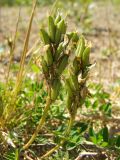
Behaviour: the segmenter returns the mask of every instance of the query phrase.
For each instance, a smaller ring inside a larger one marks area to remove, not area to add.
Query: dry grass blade
[[[58,2],[58,0],[56,0],[53,5],[50,12],[50,15],[54,15],[56,13]]]
[[[12,45],[10,49],[10,59],[9,63],[8,68],[6,79],[6,85],[8,85],[9,78],[10,70],[13,59],[15,46],[16,44],[17,35],[18,29],[20,18],[21,9],[19,9],[18,20],[17,18],[16,28],[14,36]]]
[[[16,84],[14,91],[13,91],[15,96],[16,96],[19,90],[20,85],[22,81],[24,69],[25,60],[28,49],[28,47],[30,35],[32,25],[34,14],[37,3],[37,0],[34,1],[34,2],[32,11],[29,24],[26,36],[24,43],[23,51],[21,56],[20,67],[17,77]]]

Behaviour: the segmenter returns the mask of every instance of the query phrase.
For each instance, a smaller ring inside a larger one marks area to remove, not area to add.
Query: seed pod
[[[90,51],[90,47],[86,47],[83,53],[82,60],[83,68],[85,68],[88,64],[89,66],[89,59]]]
[[[57,28],[60,29],[61,34],[65,34],[66,30],[66,25],[64,20],[63,19],[57,24]]]
[[[54,102],[56,100],[58,95],[59,95],[59,91],[60,91],[61,84],[60,80],[56,79],[55,79],[53,83],[53,85],[51,91],[51,98]]]
[[[53,57],[52,53],[50,49],[50,45],[47,45],[45,46],[46,48],[45,60],[46,60],[48,66],[51,66],[53,63]]]
[[[79,46],[80,44],[80,46],[77,47],[79,48],[76,56],[76,57],[80,59],[82,58],[83,53],[85,49],[85,41],[83,37],[81,37],[80,42]]]
[[[55,43],[58,44],[59,44],[59,43],[61,40],[62,34],[65,34],[66,30],[66,25],[63,19],[57,24],[57,27],[55,37]]]
[[[74,42],[78,42],[79,38],[78,34],[76,33],[78,32],[73,32],[72,41]]]
[[[41,38],[45,45],[48,44],[50,44],[50,39],[48,34],[44,29],[40,29],[40,34]]]
[[[57,43],[58,45],[61,40],[61,34],[60,29],[56,28],[55,41],[56,45]]]
[[[81,41],[80,37],[77,44],[77,48],[75,52],[76,58],[80,49]]]
[[[58,60],[60,56],[60,55],[63,51],[64,47],[64,43],[62,42],[61,42],[58,47],[55,54],[55,60]]]
[[[65,54],[60,58],[59,63],[57,70],[58,75],[60,76],[66,67],[68,63],[68,58],[70,57],[66,54]]]
[[[48,24],[49,28],[48,26],[49,30],[49,35],[52,42],[55,42],[55,37],[56,27],[54,23],[53,17],[49,16],[48,19]]]
[[[61,19],[61,18],[60,14],[58,14],[55,20],[55,24],[57,24]]]
[[[41,60],[42,69],[44,73],[48,73],[49,71],[47,64],[47,63],[44,58],[42,55]]]

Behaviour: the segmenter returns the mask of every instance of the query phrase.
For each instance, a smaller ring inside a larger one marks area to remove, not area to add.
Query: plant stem
[[[42,116],[36,129],[30,140],[29,139],[28,143],[23,146],[23,150],[27,149],[33,142],[35,139],[37,135],[41,129],[45,121],[46,117],[48,113],[48,111],[52,102],[50,98],[50,96],[48,96],[45,108]]]
[[[71,115],[68,126],[65,132],[65,136],[64,134],[65,139],[62,139],[60,143],[53,148],[41,157],[40,156],[40,160],[45,158],[49,156],[54,152],[60,148],[60,146],[62,146],[65,142],[70,133],[71,128],[74,122],[75,117],[72,117]]]

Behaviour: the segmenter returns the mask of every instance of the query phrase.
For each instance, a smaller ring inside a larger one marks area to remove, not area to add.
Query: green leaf
[[[101,146],[103,147],[107,147],[108,146],[108,142],[102,142]]]
[[[97,144],[97,139],[95,135],[94,137],[90,137],[91,141],[95,144]]]
[[[92,125],[89,129],[89,133],[90,139],[94,144],[97,144],[97,137],[94,131]]]
[[[33,63],[32,68],[33,72],[38,73],[40,72],[40,70],[38,66],[34,64]]]
[[[95,100],[92,106],[93,109],[96,109],[98,106],[99,105],[98,100]]]
[[[111,103],[108,103],[104,104],[100,106],[100,110],[105,112],[106,115],[111,116]]]
[[[89,129],[89,135],[92,137],[96,136],[95,132],[94,131],[92,125]]]
[[[96,137],[97,135],[97,143],[100,144],[104,141],[103,140],[102,130],[101,130],[97,133]]]
[[[18,149],[14,149],[16,150],[11,150],[7,152],[4,156],[5,160],[19,160],[19,154]]]
[[[87,98],[86,97],[85,104],[86,108],[89,108],[91,105],[91,101]]]
[[[107,126],[106,125],[103,129],[103,140],[104,142],[108,142],[109,138],[109,134]]]

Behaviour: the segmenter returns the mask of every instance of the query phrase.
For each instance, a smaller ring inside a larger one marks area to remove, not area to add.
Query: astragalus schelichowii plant
[[[43,53],[41,57],[41,65],[47,90],[48,95],[46,100],[46,104],[44,109],[43,114],[35,131],[29,141],[23,147],[23,149],[27,149],[33,142],[41,129],[44,123],[51,105],[51,104],[57,100],[62,84],[61,77],[64,71],[68,65],[69,63],[69,75],[65,80],[65,84],[67,92],[67,99],[66,106],[69,112],[70,116],[70,120],[66,131],[64,136],[67,137],[69,134],[75,118],[77,111],[77,109],[81,107],[84,102],[85,98],[90,94],[86,85],[86,82],[88,78],[88,76],[90,65],[89,59],[90,51],[90,46],[86,41],[82,35],[79,39],[79,35],[75,32],[66,33],[67,25],[65,21],[60,14],[58,14],[53,16],[51,15],[48,16],[48,29],[47,31],[41,27],[40,31],[40,35],[43,45]],[[64,144],[65,140],[64,138],[55,148],[54,148],[41,157],[40,159],[42,159],[52,153],[62,145]],[[74,54],[74,60],[70,63],[69,58],[70,54]]]
[[[59,14],[57,16],[53,16],[49,15],[48,18],[48,30],[46,31],[45,29],[41,28],[40,31],[40,35],[43,45],[43,53],[41,57],[41,65],[44,77],[45,83],[47,87],[47,90],[48,96],[46,100],[46,106],[45,106],[43,114],[35,131],[31,138],[28,142],[23,148],[23,149],[27,149],[29,147],[36,137],[38,133],[41,129],[44,123],[49,110],[50,106],[57,98],[59,94],[60,89],[62,84],[61,81],[61,76],[63,72],[67,66],[70,53],[70,51],[68,48],[68,46],[70,42],[72,37],[68,37],[66,33],[67,25],[65,22],[64,18]]]
[[[66,86],[67,94],[67,99],[66,106],[68,110],[70,117],[69,123],[64,135],[66,138],[63,139],[62,139],[60,143],[40,158],[43,159],[51,154],[61,146],[64,144],[65,140],[68,137],[76,115],[78,107],[79,108],[81,108],[87,96],[90,96],[90,93],[86,85],[87,79],[88,81],[88,76],[90,68],[91,65],[89,61],[90,51],[91,46],[85,40],[83,36],[81,36],[78,41],[76,47],[74,60],[73,61],[69,68],[69,75],[66,79],[65,86]]]

